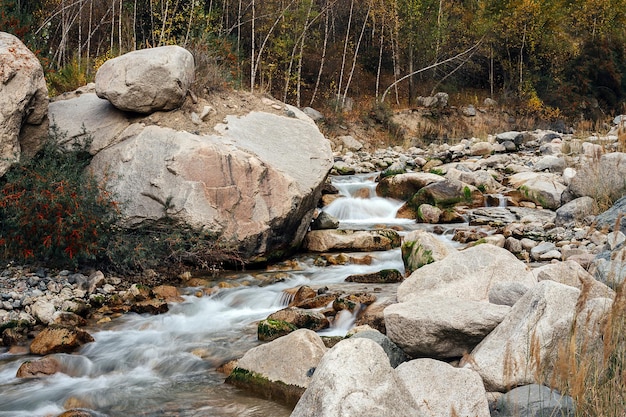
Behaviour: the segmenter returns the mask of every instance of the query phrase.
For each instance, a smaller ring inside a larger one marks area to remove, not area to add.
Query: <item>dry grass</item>
[[[604,311],[594,313],[587,309],[589,298],[589,287],[583,283],[583,288],[577,305],[575,321],[569,339],[562,342],[558,350],[554,371],[548,383],[563,393],[573,397],[577,406],[576,415],[582,417],[626,417],[626,285],[622,284],[618,287],[615,298],[606,315]]]

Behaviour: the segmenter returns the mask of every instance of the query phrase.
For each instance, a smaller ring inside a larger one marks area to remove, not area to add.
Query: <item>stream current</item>
[[[315,265],[315,255],[302,254],[295,259],[297,267],[289,269],[227,273],[211,278],[215,283],[226,280],[247,285],[215,291],[210,296],[198,297],[193,295],[197,288],[184,288],[184,302],[171,305],[168,313],[157,316],[128,314],[99,327],[87,329],[96,340],[74,354],[53,355],[63,364],[63,373],[39,379],[17,379],[16,373],[21,363],[39,357],[10,354],[0,349],[0,417],[30,417],[58,415],[73,403],[108,416],[151,416],[278,417],[289,416],[291,409],[253,396],[224,383],[225,376],[216,371],[216,367],[231,359],[240,357],[248,350],[258,344],[255,323],[287,305],[288,299],[282,290],[304,285],[374,292],[379,298],[393,296],[396,285],[385,288],[343,282],[348,275],[376,272],[386,268],[404,271],[400,249],[370,253],[373,259],[370,265],[351,264],[321,267]],[[406,231],[422,227],[412,220],[396,219],[395,215],[402,202],[375,197],[374,175],[358,175],[334,178],[333,183],[345,197],[336,200],[324,210],[340,219],[340,228],[362,230],[377,227],[395,227]],[[343,335],[353,326],[354,318],[349,315],[340,317],[326,334]],[[354,197],[367,192],[371,198]]]

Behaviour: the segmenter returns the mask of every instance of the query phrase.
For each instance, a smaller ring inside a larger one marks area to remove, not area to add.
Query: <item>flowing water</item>
[[[46,378],[22,380],[14,377],[21,363],[37,357],[9,354],[0,350],[0,417],[53,416],[64,411],[64,405],[77,401],[79,405],[109,416],[156,416],[277,417],[288,416],[291,410],[278,404],[254,397],[224,383],[225,376],[216,371],[217,366],[244,353],[256,345],[256,323],[289,303],[283,290],[307,284],[315,288],[323,286],[374,292],[380,297],[388,296],[394,291],[357,284],[343,283],[346,276],[393,268],[403,271],[400,250],[370,253],[374,261],[369,265],[342,265],[317,268],[314,256],[301,255],[290,270],[231,273],[215,278],[215,283],[222,280],[247,284],[217,291],[210,296],[196,297],[193,289],[186,289],[185,302],[170,305],[169,313],[156,316],[128,314],[107,324],[89,330],[95,340],[73,355],[55,354],[65,371]],[[346,197],[337,199],[326,210],[340,219],[342,228],[367,229],[372,227],[391,226],[406,230],[416,226],[414,221],[395,219],[395,213],[402,203],[375,197],[372,179],[366,175],[336,178],[335,184]],[[342,314],[325,334],[342,335],[353,325],[354,317],[350,314]],[[371,199],[359,198],[363,189],[369,189]]]

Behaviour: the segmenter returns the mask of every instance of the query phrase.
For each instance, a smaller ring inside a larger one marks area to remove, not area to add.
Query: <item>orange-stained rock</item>
[[[46,328],[35,337],[30,347],[31,353],[41,355],[46,355],[54,353],[69,353],[74,351],[84,344],[89,343],[94,341],[93,337],[85,331],[74,327],[52,326]]]

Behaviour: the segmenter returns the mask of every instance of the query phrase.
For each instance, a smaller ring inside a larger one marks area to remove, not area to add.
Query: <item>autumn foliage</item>
[[[0,189],[0,259],[32,263],[44,263],[51,266],[71,266],[83,261],[95,259],[108,237],[108,232],[117,213],[116,203],[108,192],[100,186],[84,169],[88,160],[83,152],[77,150],[65,151],[50,141],[35,158],[12,168],[3,179]]]

